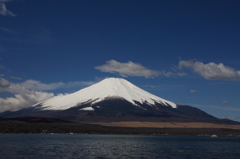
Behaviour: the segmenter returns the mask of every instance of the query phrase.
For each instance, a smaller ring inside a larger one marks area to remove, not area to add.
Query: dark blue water
[[[225,159],[240,159],[240,137],[219,137],[215,138],[211,137],[194,137],[172,136],[158,136],[136,135],[80,135],[56,134],[52,135],[44,134],[30,134],[14,135],[0,134],[0,158],[3,159],[113,159],[117,158],[122,159],[174,159],[178,158],[183,159]]]

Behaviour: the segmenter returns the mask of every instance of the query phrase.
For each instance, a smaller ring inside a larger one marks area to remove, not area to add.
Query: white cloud
[[[0,15],[7,16],[7,15],[11,16],[15,16],[17,15],[11,12],[12,11],[7,10],[5,3],[2,2],[9,2],[5,0],[6,1],[2,0],[0,2]]]
[[[197,92],[197,90],[190,90],[191,93],[193,93]]]
[[[49,90],[53,90],[61,88],[71,88],[79,86],[89,86],[95,83],[96,82],[88,81],[81,81],[71,82],[65,83],[61,82],[46,84],[39,81],[33,80],[26,80],[25,82],[21,83],[20,84],[20,85],[25,87],[25,88],[37,91]]]
[[[239,78],[240,76],[240,71],[224,65],[224,64],[221,63],[217,64],[212,62],[207,64],[205,64],[201,62],[190,60],[186,61],[182,60],[180,62],[179,60],[179,65],[178,65],[180,69],[185,68],[189,68],[191,69],[202,76],[206,79],[211,80],[235,80]]]
[[[10,76],[10,78],[20,80],[22,80],[20,77]]]
[[[25,82],[21,83],[21,85],[28,89],[35,90],[54,90],[63,86],[64,84],[63,82],[53,83],[47,84],[39,82],[41,81],[31,80],[26,80]]]
[[[222,105],[226,104],[230,104],[230,102],[226,100],[221,102]]]
[[[175,72],[164,71],[159,71],[151,70],[140,64],[130,61],[126,63],[121,63],[115,60],[109,60],[111,61],[107,61],[105,65],[97,66],[94,68],[104,72],[115,73],[119,73],[119,75],[123,77],[132,76],[142,76],[146,78],[156,77],[157,76],[162,75],[167,77],[174,76],[185,76],[186,74],[187,73],[180,72],[176,72],[176,69]]]
[[[130,61],[126,63],[121,63],[115,60],[109,60],[111,61],[107,61],[106,64],[100,66],[96,66],[95,69],[97,69],[103,72],[115,73],[119,73],[119,75],[123,77],[132,76],[142,76],[146,78],[156,77],[157,76],[162,75],[167,77],[174,76],[185,76],[186,74],[182,72],[176,72],[176,69],[175,72],[163,71],[165,70],[161,71],[151,70],[140,64]]]
[[[32,105],[39,102],[50,98],[54,96],[54,94],[52,93],[37,91],[29,90],[19,84],[13,84],[8,81],[1,78],[0,79],[0,91],[3,92],[9,92],[14,94],[14,97],[2,98],[0,98],[0,112],[9,111],[15,111]]]
[[[12,93],[15,97],[1,98],[0,99],[0,112],[9,111],[15,111],[32,105],[37,103],[48,99],[54,96],[54,94],[52,93],[47,92],[43,92],[43,90],[52,90],[62,88],[68,88],[80,86],[86,86],[94,84],[96,82],[81,81],[83,82],[71,82],[65,83],[61,82],[55,83],[45,84],[35,80],[28,80],[22,83],[11,83],[8,81],[2,78],[0,78],[0,92],[8,92]],[[67,94],[58,94],[58,96],[62,96]]]
[[[27,94],[15,94],[15,97],[10,97],[3,99],[5,98],[0,98],[0,112],[9,111],[15,111],[32,105],[39,102],[50,98],[54,96],[54,94],[53,93],[41,92],[31,91]]]
[[[10,86],[10,82],[2,78],[0,78],[0,90],[1,92],[1,88],[5,88]]]
[[[158,76],[162,74],[161,72],[157,71],[151,70],[140,64],[135,63],[130,61],[126,63],[121,63],[117,61],[113,60],[109,60],[111,61],[107,61],[105,65],[97,66],[94,68],[104,72],[115,73],[119,73],[120,75],[124,77],[131,76],[145,76],[143,77],[148,78]],[[168,74],[167,72],[166,74]]]

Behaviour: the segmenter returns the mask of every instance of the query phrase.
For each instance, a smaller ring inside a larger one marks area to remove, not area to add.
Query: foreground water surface
[[[137,135],[101,135],[57,134],[49,135],[51,134],[0,134],[0,159],[60,159],[113,159],[117,158],[122,159],[174,159],[178,158],[182,159],[189,158],[209,159],[216,158],[236,159],[240,158],[240,137],[210,137],[188,136],[171,136]]]

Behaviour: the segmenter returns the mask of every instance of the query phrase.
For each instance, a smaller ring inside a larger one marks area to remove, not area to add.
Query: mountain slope
[[[34,116],[48,117],[73,121],[92,122],[101,122],[124,121],[145,121],[158,122],[162,121],[167,122],[213,122],[217,123],[226,122],[232,122],[230,121],[224,121],[210,115],[205,112],[190,106],[178,105],[170,101],[163,99],[143,90],[140,88],[123,79],[117,78],[108,78],[91,86],[71,94],[63,96],[57,96],[24,109],[14,112],[5,112],[0,114],[0,117],[5,117]]]
[[[120,78],[108,78],[98,83],[74,93],[63,96],[57,96],[43,102],[35,104],[33,107],[41,105],[41,109],[44,110],[65,110],[70,108],[74,106],[80,105],[84,103],[90,103],[94,104],[109,98],[117,98],[124,99],[136,106],[140,106],[136,102],[143,104],[143,103],[147,103],[150,105],[154,106],[155,103],[157,103],[175,108],[176,108],[176,104],[172,102],[166,100],[149,93],[125,80]]]

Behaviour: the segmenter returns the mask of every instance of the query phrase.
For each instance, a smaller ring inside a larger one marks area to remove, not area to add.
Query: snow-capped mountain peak
[[[68,109],[75,106],[78,106],[84,103],[90,103],[94,104],[104,100],[108,98],[119,98],[124,99],[133,104],[134,105],[138,106],[137,102],[142,103],[140,104],[146,103],[150,105],[154,105],[155,103],[159,103],[163,105],[170,106],[173,108],[176,108],[176,104],[172,102],[166,100],[152,94],[136,86],[124,79],[120,78],[107,78],[97,83],[86,88],[80,90],[74,93],[62,96],[56,96],[43,102],[35,104],[34,106],[39,105],[41,105],[42,110],[63,110]]]

